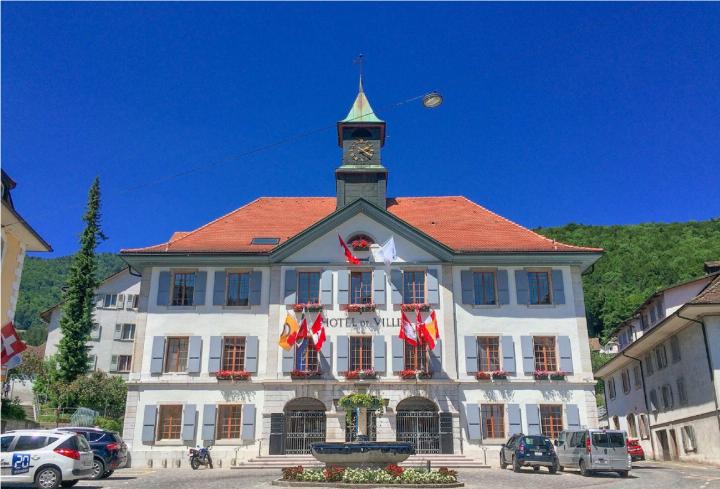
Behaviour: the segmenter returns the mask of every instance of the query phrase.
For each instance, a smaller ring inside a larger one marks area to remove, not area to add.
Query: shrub
[[[17,397],[11,400],[6,398],[2,398],[1,409],[1,415],[3,419],[22,420],[26,419],[26,414],[24,410],[20,404],[20,400]]]
[[[299,465],[295,467],[288,467],[282,468],[282,478],[285,480],[297,480],[301,474],[305,471],[302,466]]]
[[[122,419],[116,419],[99,416],[94,419],[94,424],[104,430],[117,432],[122,434],[123,424]]]

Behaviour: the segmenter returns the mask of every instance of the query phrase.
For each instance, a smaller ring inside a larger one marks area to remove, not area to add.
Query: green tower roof
[[[364,93],[362,81],[362,76],[359,83],[359,92],[346,118],[340,121],[342,123],[383,123],[384,121],[380,120],[375,114],[367,98]]]

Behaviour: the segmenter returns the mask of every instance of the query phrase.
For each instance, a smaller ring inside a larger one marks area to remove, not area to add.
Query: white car
[[[88,478],[93,472],[93,453],[87,441],[81,436],[72,433],[49,430],[17,430],[2,434],[0,450],[0,470],[3,485],[23,484],[32,483],[39,489],[54,489],[73,486],[81,479]]]

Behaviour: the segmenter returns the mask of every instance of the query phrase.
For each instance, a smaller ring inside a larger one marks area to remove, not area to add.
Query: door
[[[311,444],[325,441],[326,424],[325,411],[288,411],[285,415],[285,429],[284,454],[311,454]]]
[[[420,410],[413,410],[411,411],[398,411],[396,419],[397,421],[397,441],[402,442],[408,442],[413,445],[417,454],[440,454],[440,440],[439,417],[437,412]]]
[[[620,431],[618,432],[608,432],[608,452],[611,468],[619,470],[628,470],[628,459],[626,438],[626,434]]]
[[[569,443],[572,437],[572,433],[568,432],[561,432],[557,440],[558,442],[555,448],[558,459],[559,464],[563,466],[567,466]]]
[[[664,461],[670,461],[670,453],[668,440],[667,435],[665,430],[657,430],[657,436],[661,449],[662,453],[662,457]]]
[[[675,429],[671,429],[669,430],[670,436],[670,440],[671,454],[672,460],[678,460],[679,458],[678,442],[677,441],[676,433]]]

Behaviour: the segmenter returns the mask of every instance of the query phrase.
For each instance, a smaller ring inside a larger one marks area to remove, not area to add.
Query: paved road
[[[584,478],[574,471],[552,475],[543,470],[536,474],[528,468],[518,475],[511,470],[489,469],[466,469],[460,471],[460,477],[469,489],[570,489],[589,487],[621,489],[625,488],[640,489],[720,489],[720,468],[708,468],[699,466],[675,464],[670,465],[650,462],[636,464],[629,478],[623,480],[614,474]],[[278,470],[238,470],[222,469],[193,471],[185,468],[148,470],[142,469],[129,469],[117,471],[117,475],[102,481],[84,481],[74,487],[85,489],[242,489],[271,488],[269,481],[279,476]]]

